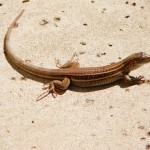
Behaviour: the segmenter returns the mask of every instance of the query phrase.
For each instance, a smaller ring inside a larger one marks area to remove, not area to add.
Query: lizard
[[[10,44],[10,35],[12,30],[17,22],[24,12],[24,10],[22,10],[17,16],[11,24],[6,33],[4,40],[4,52],[5,54],[16,66],[29,73],[36,76],[41,77],[52,80],[50,83],[45,84],[44,89],[45,90],[47,90],[37,98],[37,101],[41,100],[49,94],[52,94],[54,98],[55,97],[62,92],[67,90],[70,84],[80,87],[84,87],[86,88],[90,87],[99,86],[111,83],[122,79],[129,84],[140,84],[145,82],[146,81],[143,76],[135,77],[129,75],[130,71],[136,69],[142,65],[150,62],[150,55],[144,52],[140,52],[132,54],[125,58],[117,62],[112,63],[108,65],[100,67],[85,67],[81,68],[79,67],[79,63],[77,60],[73,60],[74,56],[73,58],[63,65],[58,65],[59,69],[52,69],[39,67],[26,62],[22,60],[22,59],[15,55]]]

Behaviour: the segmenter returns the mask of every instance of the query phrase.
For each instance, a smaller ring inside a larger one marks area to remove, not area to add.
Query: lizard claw
[[[139,85],[145,83],[145,79],[144,76],[140,76],[135,78],[135,83]]]
[[[51,93],[54,98],[58,97],[57,96],[57,92],[55,91],[55,87],[53,83],[48,84],[44,85],[43,89],[46,90],[47,88],[47,91],[39,95],[37,99],[35,100],[37,101],[41,100],[47,96]]]

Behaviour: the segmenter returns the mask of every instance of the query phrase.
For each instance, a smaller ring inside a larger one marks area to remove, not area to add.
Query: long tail
[[[5,55],[9,57],[15,65],[16,64],[17,64],[21,61],[23,61],[14,54],[10,44],[10,36],[11,32],[19,18],[21,17],[25,10],[22,10],[19,14],[14,20],[8,29],[5,36],[4,41],[4,51]]]
[[[27,72],[40,77],[48,78],[52,79],[56,79],[57,76],[58,78],[58,69],[51,69],[39,67],[28,63],[24,61],[14,54],[13,50],[10,43],[11,43],[10,40],[10,36],[11,32],[14,27],[14,26],[18,20],[22,15],[24,12],[24,10],[22,10],[17,16],[12,23],[8,29],[5,36],[4,41],[4,52],[6,56],[7,57],[18,67]],[[64,74],[68,74],[67,73],[65,70],[61,70],[64,71]]]

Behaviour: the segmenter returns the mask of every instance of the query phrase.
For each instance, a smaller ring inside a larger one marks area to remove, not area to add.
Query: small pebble
[[[131,16],[128,15],[126,16],[125,17],[125,18],[129,18]]]
[[[55,16],[54,21],[58,21],[57,22],[61,20],[61,18],[60,17],[56,17]]]
[[[136,3],[132,3],[132,6],[136,6]]]
[[[84,26],[87,26],[87,23],[83,23]]]
[[[80,51],[79,54],[84,54],[85,52],[84,51]]]
[[[86,45],[86,42],[80,42],[81,45]]]
[[[48,24],[48,21],[46,20],[42,20],[38,23],[41,25],[45,25]]]
[[[29,2],[29,0],[24,0],[21,2],[26,3],[24,2]]]
[[[23,76],[19,79],[22,80],[26,81],[28,79]]]

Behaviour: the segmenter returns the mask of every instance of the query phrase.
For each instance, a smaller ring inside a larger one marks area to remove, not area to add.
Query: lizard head
[[[134,63],[130,66],[130,69],[134,70],[138,68],[147,63],[150,63],[150,55],[146,53],[142,52],[138,52],[140,53],[135,53],[130,56],[131,60],[133,60]]]
[[[136,53],[135,56],[135,58],[137,62],[142,64],[143,63],[149,63],[150,61],[150,55],[146,53],[142,52],[138,53]]]

